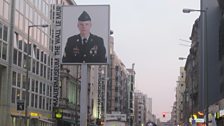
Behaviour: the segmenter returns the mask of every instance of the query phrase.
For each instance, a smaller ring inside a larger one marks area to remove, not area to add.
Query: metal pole
[[[81,88],[80,103],[80,126],[87,126],[87,113],[88,97],[88,72],[87,65],[88,64],[84,63],[82,64],[81,65]]]
[[[29,86],[28,87],[29,83],[28,75],[29,71],[29,66],[28,68],[29,63],[28,59],[29,53],[28,55],[29,51],[29,40],[30,36],[29,38],[30,34],[30,30],[31,26],[28,26],[28,34],[27,43],[27,47],[26,52],[27,50],[26,59],[26,83],[25,98],[25,126],[28,126],[28,98],[29,94],[28,90],[29,90],[28,88]]]
[[[201,12],[204,12],[204,26],[203,24],[204,28],[204,41],[205,57],[205,65],[204,63],[205,67],[204,65],[205,69],[204,67],[205,71],[205,79],[204,77],[205,81],[204,80],[205,84],[205,97],[206,97],[205,101],[206,105],[205,103],[206,111],[205,109],[206,115],[206,126],[208,126],[208,118],[209,110],[208,106],[209,108],[208,99],[208,95],[209,97],[208,92],[209,94],[208,89],[208,48],[206,47],[208,47],[207,43],[208,45],[207,41],[208,43],[207,38],[207,8],[203,11]]]

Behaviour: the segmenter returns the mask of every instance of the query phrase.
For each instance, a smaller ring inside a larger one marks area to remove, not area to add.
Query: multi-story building
[[[184,109],[185,97],[186,96],[185,89],[186,86],[185,81],[185,76],[186,78],[184,67],[180,67],[180,76],[178,78],[176,90],[176,114],[177,124],[182,125],[180,124],[184,124],[184,116],[185,114],[183,110]]]
[[[128,71],[128,82],[127,80],[128,85],[127,83],[128,87],[127,85],[128,91],[128,105],[127,116],[128,122],[130,126],[133,126],[134,122],[134,93],[135,81],[135,77],[134,64],[132,64],[132,69],[127,69]]]
[[[145,119],[145,114],[146,116],[145,112],[146,108],[145,110],[145,96],[142,92],[138,91],[135,91],[134,98],[135,96],[134,101],[134,107],[135,105],[134,110],[134,118],[135,122],[134,120],[135,124],[134,125],[138,126],[146,124]]]
[[[64,65],[61,67],[60,74],[59,93],[59,105],[53,110],[57,111],[61,111],[63,114],[63,115],[62,119],[58,120],[57,121],[57,125],[64,125],[79,124],[80,112],[80,74],[79,70],[80,70],[78,66],[70,65]]]
[[[53,64],[54,55],[53,51],[54,39],[51,35],[51,29],[55,29],[51,26],[52,22],[50,16],[51,4],[74,4],[75,2],[71,0],[4,0],[0,0],[0,71],[0,108],[0,125],[5,126],[12,126],[19,125],[24,126],[27,121],[29,125],[41,125],[45,126],[52,125],[53,95],[53,74],[54,62]]]

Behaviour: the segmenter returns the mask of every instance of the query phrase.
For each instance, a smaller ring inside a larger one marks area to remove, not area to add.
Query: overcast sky
[[[162,121],[167,121],[170,117],[169,113],[166,118],[162,118],[162,112],[171,112],[173,103],[175,100],[175,88],[177,84],[176,82],[178,78],[180,67],[185,65],[185,61],[178,60],[178,57],[187,57],[190,47],[182,45],[189,45],[191,44],[182,40],[190,41],[189,39],[194,21],[199,17],[199,13],[195,12],[195,13],[184,14],[182,11],[183,8],[200,9],[200,0],[74,0],[79,5],[110,5],[110,27],[114,32],[114,38],[115,50],[118,56],[123,62],[127,68],[131,68],[132,63],[135,63],[136,79],[136,89],[141,91],[145,94],[152,98],[152,106],[153,114]]]

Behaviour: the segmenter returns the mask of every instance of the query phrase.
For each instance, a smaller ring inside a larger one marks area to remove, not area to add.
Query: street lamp
[[[208,102],[208,79],[207,81],[208,77],[208,56],[207,39],[207,8],[205,9],[199,9],[201,10],[193,9],[183,9],[183,13],[198,12],[200,12],[204,14],[204,16],[202,20],[203,21],[202,24],[203,22],[202,29],[203,33],[202,42],[203,42],[202,49],[203,62],[203,66],[204,72],[203,70],[203,74],[202,78],[203,76],[202,82],[204,82],[204,102],[206,118],[206,126],[208,126],[208,105],[209,107]]]
[[[27,43],[27,47],[26,52],[27,50],[26,55],[26,83],[25,98],[25,126],[28,126],[28,107],[29,95],[29,91],[28,93],[29,89],[29,80],[28,76],[30,67],[28,66],[30,66],[29,63],[29,52],[31,52],[29,49],[30,29],[33,27],[42,27],[44,28],[50,26],[46,24],[42,25],[32,25],[28,26],[28,34]]]
[[[179,60],[186,60],[188,58],[182,57],[178,57]]]

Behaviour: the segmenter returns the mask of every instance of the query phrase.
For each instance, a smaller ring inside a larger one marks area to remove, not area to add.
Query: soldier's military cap
[[[89,15],[86,11],[83,11],[81,15],[79,16],[78,21],[91,21],[91,19]]]

